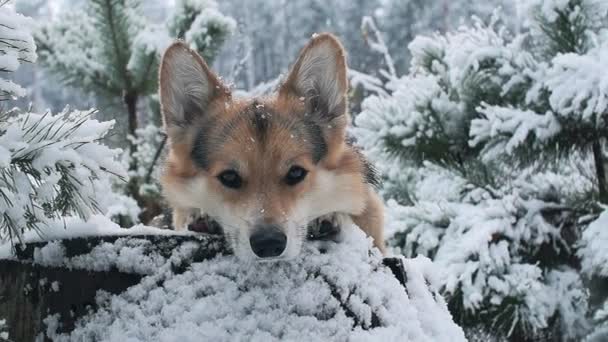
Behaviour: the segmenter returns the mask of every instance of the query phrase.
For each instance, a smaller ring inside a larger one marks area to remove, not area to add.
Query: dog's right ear
[[[159,91],[161,108],[165,130],[171,141],[179,141],[185,138],[186,133],[185,129],[194,121],[208,114],[211,103],[218,98],[230,98],[230,92],[211,71],[201,56],[182,42],[175,42],[167,48],[163,55],[159,72]]]

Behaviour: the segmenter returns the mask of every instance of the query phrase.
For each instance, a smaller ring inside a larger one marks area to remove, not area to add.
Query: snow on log
[[[298,257],[292,260],[267,263],[246,263],[229,254],[220,235],[178,235],[152,235],[153,229],[147,229],[146,235],[85,237],[29,243],[0,260],[0,319],[6,319],[10,339],[31,342],[38,336],[57,341],[220,341],[237,340],[270,341],[308,340],[339,341],[465,341],[463,330],[453,322],[444,300],[436,293],[433,265],[429,259],[382,258],[360,231],[353,229],[342,242],[312,241],[306,244]]]

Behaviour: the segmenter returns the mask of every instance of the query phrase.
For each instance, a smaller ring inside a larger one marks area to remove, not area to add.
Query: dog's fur
[[[277,225],[287,235],[287,246],[281,257],[296,256],[306,236],[306,227],[312,220],[325,216],[334,219],[340,215],[348,216],[375,241],[375,245],[383,251],[383,205],[373,187],[375,180],[372,169],[355,147],[346,141],[346,127],[350,120],[347,110],[347,83],[345,51],[338,40],[328,33],[314,36],[300,54],[290,73],[276,94],[264,98],[250,99],[235,99],[201,57],[182,42],[173,43],[165,52],[160,67],[160,96],[165,130],[169,138],[169,151],[162,178],[164,193],[174,212],[173,221],[175,229],[184,229],[193,216],[203,213],[218,221],[235,253],[245,259],[257,258],[248,244],[253,227],[261,222]],[[240,189],[227,188],[217,178],[226,170],[233,170],[243,179]],[[292,186],[285,183],[286,175],[294,164],[309,172],[301,182]]]

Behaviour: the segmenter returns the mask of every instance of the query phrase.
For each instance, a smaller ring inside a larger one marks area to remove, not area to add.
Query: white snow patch
[[[578,253],[582,263],[582,271],[588,275],[596,275],[608,278],[608,210],[606,210],[600,214],[598,218],[589,225],[584,231],[582,235],[582,247]]]
[[[164,235],[168,236],[177,235],[196,235],[197,233],[189,231],[178,231],[145,226],[143,225],[137,225],[127,229],[121,227],[103,215],[92,215],[86,222],[77,217],[66,217],[61,221],[54,221],[47,225],[42,232],[30,231],[26,231],[23,235],[23,242],[27,243],[51,241],[48,245],[38,250],[38,257],[39,263],[51,266],[60,264],[63,261],[53,257],[58,257],[61,245],[61,241],[52,241],[82,237],[109,236],[155,235]],[[0,243],[0,259],[14,259],[15,255],[10,242]],[[99,253],[121,253],[117,249],[114,252],[95,250]],[[20,245],[16,245],[15,248],[20,248]]]
[[[297,341],[306,340],[343,341],[465,341],[464,333],[452,320],[444,301],[435,293],[436,275],[429,259],[404,260],[408,277],[407,293],[388,269],[381,265],[382,257],[376,252],[369,253],[371,243],[360,230],[352,229],[341,243],[306,243],[301,254],[292,260],[269,263],[244,263],[233,256],[223,256],[191,265],[183,274],[172,273],[172,264],[190,256],[191,250],[184,246],[161,265],[157,265],[141,282],[118,296],[100,292],[97,299],[100,309],[79,320],[75,330],[68,335],[47,331],[55,341],[90,340],[105,341],[123,340],[134,341],[199,341],[204,340]],[[57,327],[57,317],[48,317],[49,330]],[[371,329],[372,322],[380,326]],[[131,263],[142,262],[136,258]],[[327,249],[322,253],[320,246]]]
[[[54,292],[58,292],[60,288],[60,283],[57,281],[53,281],[51,284],[51,288],[53,291]]]

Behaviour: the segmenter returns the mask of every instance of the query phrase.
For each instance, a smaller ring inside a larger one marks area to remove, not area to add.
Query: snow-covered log
[[[465,341],[463,332],[453,321],[442,298],[436,293],[433,265],[429,259],[382,258],[360,231],[353,229],[342,242],[312,241],[306,244],[300,256],[292,260],[269,263],[248,263],[231,256],[220,235],[200,234],[181,234],[145,227],[136,227],[129,236],[115,228],[101,231],[100,235],[28,243],[12,252],[0,246],[0,291],[0,319],[6,319],[9,336],[13,340],[30,341],[41,335],[56,341],[202,341],[252,340],[395,341]]]

